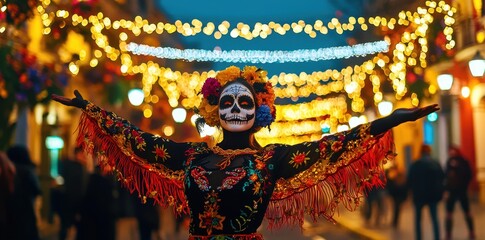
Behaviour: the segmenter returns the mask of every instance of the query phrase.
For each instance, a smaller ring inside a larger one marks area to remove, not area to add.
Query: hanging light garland
[[[55,18],[65,19],[65,23],[90,30],[94,43],[99,49],[94,49],[90,63],[92,67],[104,56],[113,61],[121,61],[121,73],[132,75],[141,74],[146,106],[155,102],[151,92],[153,84],[159,84],[167,95],[171,106],[183,105],[186,109],[197,107],[200,103],[199,91],[204,80],[208,77],[217,75],[215,71],[189,73],[176,71],[160,66],[155,62],[135,63],[129,48],[130,37],[145,34],[179,33],[185,36],[191,36],[201,33],[213,36],[217,39],[227,36],[251,40],[258,37],[264,39],[275,33],[283,35],[290,31],[294,33],[307,33],[312,39],[318,34],[328,34],[331,30],[341,35],[345,31],[352,31],[359,28],[364,31],[372,27],[379,29],[394,29],[397,25],[409,27],[403,33],[400,40],[391,46],[390,56],[381,53],[359,65],[347,67],[339,70],[333,69],[308,73],[282,73],[270,77],[269,81],[276,86],[275,93],[280,98],[298,98],[314,94],[318,96],[326,96],[325,100],[320,100],[300,105],[277,106],[279,115],[270,132],[261,131],[256,137],[264,145],[269,142],[292,143],[321,139],[323,124],[335,131],[338,124],[348,122],[350,118],[347,108],[349,100],[352,112],[364,112],[364,101],[361,96],[361,89],[371,81],[375,105],[384,99],[379,85],[384,81],[390,81],[398,99],[405,95],[407,90],[405,79],[407,66],[415,66],[426,67],[428,46],[426,39],[429,24],[433,22],[433,13],[440,13],[444,14],[444,33],[447,41],[446,49],[454,48],[455,43],[452,37],[453,31],[451,27],[455,21],[453,17],[456,10],[445,2],[427,1],[425,9],[420,7],[415,11],[402,11],[397,18],[371,17],[366,19],[350,17],[347,23],[340,23],[338,19],[332,19],[326,23],[317,19],[312,25],[301,21],[279,24],[272,21],[266,24],[258,23],[251,28],[248,24],[240,23],[231,29],[229,22],[225,21],[217,26],[211,22],[204,24],[197,20],[192,20],[190,24],[177,21],[173,24],[167,23],[150,23],[139,16],[132,20],[112,20],[101,13],[95,15],[81,16],[62,9],[52,13],[46,10],[51,1],[45,0],[37,9],[44,25],[44,34],[51,34],[50,27]],[[103,32],[107,29],[119,30],[118,39],[109,39],[108,35]],[[303,134],[299,137],[272,134],[287,131],[294,135]],[[412,93],[411,98],[414,106],[418,104],[416,94]],[[327,94],[342,94],[337,98],[328,98]],[[318,116],[330,115],[326,120],[319,120]],[[118,40],[119,46],[110,45]]]
[[[189,61],[209,61],[214,62],[247,63],[272,63],[301,62],[316,61],[340,59],[367,55],[379,52],[387,51],[390,45],[385,41],[376,41],[367,43],[357,44],[350,46],[343,46],[326,48],[310,49],[304,49],[288,51],[237,50],[213,50],[211,51],[199,49],[180,49],[168,47],[153,47],[145,44],[129,43],[126,49],[136,55],[143,55],[154,56],[158,58],[169,59],[177,59]]]
[[[44,0],[43,5],[37,8],[45,26],[44,34],[50,34],[49,28],[53,18],[71,18],[70,25],[89,28],[95,43],[102,51],[96,50],[94,56],[98,59],[104,55],[113,61],[121,60],[121,73],[126,74],[143,74],[143,89],[148,97],[145,99],[149,104],[152,85],[157,83],[168,93],[170,105],[177,105],[179,100],[186,109],[198,106],[197,93],[206,77],[215,75],[215,71],[187,73],[183,73],[159,66],[155,63],[151,62],[135,64],[128,50],[128,39],[130,35],[138,36],[143,33],[150,34],[154,33],[161,34],[165,32],[171,33],[178,32],[187,36],[197,35],[199,26],[202,32],[214,34],[217,39],[228,33],[232,38],[242,36],[249,40],[255,37],[265,38],[272,32],[282,33],[280,26],[287,31],[291,29],[296,33],[306,32],[311,37],[316,35],[311,30],[319,29],[320,33],[327,34],[329,29],[341,34],[345,31],[353,31],[358,24],[363,31],[371,27],[393,29],[396,25],[407,26],[413,26],[414,30],[404,32],[399,43],[392,46],[392,57],[380,54],[358,66],[308,73],[303,72],[299,74],[283,73],[271,77],[270,82],[279,84],[280,88],[275,89],[278,97],[299,97],[306,96],[310,93],[316,93],[320,96],[324,96],[330,93],[346,93],[351,102],[352,111],[363,112],[363,100],[360,96],[360,91],[365,84],[364,80],[369,79],[372,83],[374,94],[374,100],[376,104],[382,100],[382,93],[379,87],[383,76],[390,81],[398,99],[405,95],[407,91],[405,80],[406,66],[412,66],[417,64],[422,67],[427,67],[427,54],[428,44],[426,40],[426,36],[429,24],[434,20],[432,14],[437,13],[443,13],[446,27],[442,30],[447,39],[446,48],[450,49],[454,47],[455,43],[452,37],[453,31],[451,27],[455,21],[453,17],[456,10],[443,1],[426,1],[427,8],[418,7],[416,11],[402,11],[396,19],[392,18],[388,19],[379,16],[367,18],[349,18],[349,24],[340,24],[338,19],[333,19],[326,24],[319,20],[310,26],[301,20],[290,24],[280,24],[273,22],[266,24],[256,24],[252,30],[244,23],[237,24],[236,28],[231,30],[229,22],[225,21],[217,27],[217,31],[210,31],[213,24],[208,23],[204,28],[199,20],[190,21],[195,28],[191,29],[190,24],[177,21],[173,24],[165,23],[150,23],[140,17],[130,20],[112,20],[101,13],[85,17],[63,10],[59,10],[55,13],[45,11],[50,1]],[[104,29],[127,30],[119,33],[119,47],[111,46],[107,35],[103,34]],[[256,29],[261,29],[258,34],[251,37],[244,37],[248,31],[254,33]],[[376,69],[381,69],[385,76],[376,75]],[[417,99],[413,98],[414,105]]]

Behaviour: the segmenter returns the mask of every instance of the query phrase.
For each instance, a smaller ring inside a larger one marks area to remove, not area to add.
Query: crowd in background
[[[162,236],[160,229],[162,212],[170,214],[170,212],[163,211],[149,198],[145,203],[136,195],[130,193],[117,182],[116,177],[110,174],[102,174],[100,167],[86,168],[87,159],[82,149],[74,149],[74,159],[66,158],[59,161],[59,177],[53,180],[50,192],[51,200],[50,204],[54,222],[57,222],[56,236],[44,236],[45,239],[113,240],[118,239],[141,240],[173,239],[173,236]],[[19,240],[28,240],[43,239],[38,228],[39,224],[39,216],[36,201],[42,195],[36,166],[33,162],[27,149],[22,146],[15,146],[8,149],[6,153],[0,153],[0,239]],[[126,229],[122,230],[124,237],[117,236],[117,222],[124,219],[137,219],[124,226],[133,226],[131,232]],[[174,231],[184,232],[186,229],[179,229],[184,222],[182,218],[174,223]]]
[[[57,216],[59,228],[55,239],[94,239],[113,240],[118,239],[116,224],[124,219],[136,219],[136,234],[124,234],[126,239],[152,240],[168,238],[161,233],[162,210],[149,199],[144,204],[138,197],[120,186],[113,175],[102,174],[99,168],[87,168],[87,161],[83,151],[74,149],[74,159],[61,159],[58,170],[63,181],[53,181],[51,192],[51,203],[53,215]],[[414,216],[415,239],[420,240],[422,235],[421,222],[423,209],[428,209],[432,224],[432,229],[435,239],[441,239],[440,225],[444,226],[444,239],[453,239],[453,215],[457,202],[461,206],[470,239],[475,239],[474,225],[468,195],[468,187],[472,178],[472,173],[468,160],[463,157],[457,147],[450,147],[446,166],[441,166],[438,160],[431,158],[431,148],[427,145],[423,145],[420,152],[420,157],[410,165],[407,172],[392,166],[386,170],[387,183],[385,188],[373,188],[367,194],[366,201],[362,209],[363,216],[369,225],[379,225],[388,224],[395,229],[399,228],[400,209],[407,199],[411,200],[415,209]],[[42,194],[35,166],[27,149],[22,146],[13,146],[4,153],[0,151],[0,239],[31,240],[40,239],[35,201]],[[175,220],[171,214],[169,218],[173,220],[174,231],[171,233],[185,232],[183,218]],[[438,203],[444,201],[446,216],[438,216]],[[386,217],[386,213],[391,213],[391,218]]]
[[[441,166],[438,160],[431,157],[432,148],[428,145],[422,145],[420,152],[420,157],[413,162],[409,167],[407,173],[394,166],[389,167],[386,172],[387,183],[385,188],[377,188],[371,189],[367,195],[366,201],[363,213],[368,224],[377,225],[381,224],[386,219],[384,199],[387,195],[391,203],[389,209],[392,214],[390,223],[393,228],[399,228],[399,224],[400,212],[403,204],[409,197],[412,202],[414,209],[414,227],[416,240],[421,240],[423,235],[422,224],[423,209],[427,209],[432,223],[432,229],[435,240],[441,240],[441,224],[444,223],[444,239],[448,240],[453,239],[453,222],[452,222],[455,205],[459,202],[463,212],[468,230],[469,239],[475,239],[475,232],[468,194],[468,188],[472,179],[472,172],[468,160],[465,159],[458,148],[454,146],[450,146],[447,161],[445,166]],[[438,204],[444,201],[446,216],[438,216]]]

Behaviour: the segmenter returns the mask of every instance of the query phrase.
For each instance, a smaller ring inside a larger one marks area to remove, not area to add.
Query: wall
[[[476,168],[476,175],[479,187],[479,198],[480,202],[485,203],[485,124],[483,124],[485,121],[485,83],[481,83],[473,87],[472,93],[470,99],[473,110],[474,132],[475,146],[476,154],[475,158]]]

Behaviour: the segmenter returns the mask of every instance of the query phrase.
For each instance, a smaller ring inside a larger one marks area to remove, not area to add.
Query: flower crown
[[[254,133],[263,127],[268,127],[275,119],[276,110],[274,105],[275,97],[274,90],[272,84],[265,79],[267,79],[266,72],[254,66],[247,66],[241,71],[237,66],[231,66],[223,70],[218,72],[215,78],[207,78],[202,87],[201,92],[203,96],[202,101],[198,108],[198,114],[203,117],[207,125],[212,126],[220,126],[220,123],[218,109],[218,102],[222,88],[228,83],[241,78],[251,85],[255,93],[256,109],[256,115]]]

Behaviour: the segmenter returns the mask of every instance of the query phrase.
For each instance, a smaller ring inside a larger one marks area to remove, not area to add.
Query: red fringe
[[[85,113],[83,113],[78,128],[77,145],[81,147],[90,154],[96,153],[103,172],[116,172],[119,181],[132,193],[136,191],[144,202],[149,198],[153,198],[155,202],[163,207],[172,206],[176,214],[188,214],[189,212],[184,193],[183,180],[183,171],[175,172],[168,169],[161,165],[157,166],[151,165],[131,152],[131,149],[124,149],[118,145],[114,138],[107,134],[99,127],[97,122]]]
[[[292,192],[293,189],[301,189],[297,186],[286,186],[289,190],[290,194],[274,194],[270,202],[265,216],[268,221],[270,229],[279,228],[286,225],[298,226],[302,227],[305,214],[311,215],[313,222],[322,216],[331,222],[335,222],[333,216],[339,204],[341,204],[351,211],[356,210],[365,194],[373,187],[384,187],[386,179],[384,173],[383,165],[387,159],[394,157],[394,144],[392,134],[389,130],[388,132],[364,142],[362,146],[363,150],[361,155],[351,159],[346,160],[348,164],[340,168],[334,173],[323,178],[308,187],[302,182],[298,183],[304,186],[301,191],[296,192]],[[288,184],[287,181],[282,184]]]

